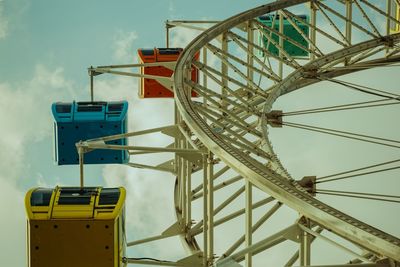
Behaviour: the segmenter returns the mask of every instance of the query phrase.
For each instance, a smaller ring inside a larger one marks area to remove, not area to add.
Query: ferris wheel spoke
[[[355,0],[354,2],[357,7],[362,14],[362,15],[367,22],[370,27],[373,31],[374,33],[380,37],[382,36],[379,31],[371,20],[371,19],[367,14],[360,4],[358,0]]]
[[[288,126],[301,129],[317,132],[340,137],[366,142],[374,144],[396,148],[400,148],[400,146],[395,144],[400,143],[400,141],[384,138],[376,137],[368,135],[354,133],[350,132],[331,129],[307,125],[288,122],[283,122],[282,125]],[[375,140],[385,141],[386,143],[382,142],[374,141]]]
[[[263,76],[269,79],[273,78],[274,77],[270,75],[265,72],[261,69],[261,70],[252,65],[250,65],[245,61],[234,55],[224,51],[221,49],[209,43],[206,47],[216,56],[223,62],[227,63],[229,59],[231,59],[237,63]],[[231,63],[229,63],[229,66],[235,66]],[[254,57],[253,53],[252,56]]]
[[[375,197],[380,197],[380,199],[376,199],[376,200],[380,200],[389,199],[387,200],[394,199],[400,199],[400,196],[396,195],[377,194],[375,193],[356,192],[348,191],[330,190],[323,189],[319,189],[317,190],[321,193],[333,193],[344,194],[348,194],[350,197],[351,195],[355,196],[359,195],[360,196],[365,196],[370,197],[368,196]]]
[[[198,111],[204,114],[208,114],[212,116],[218,121],[224,121],[229,122],[232,126],[246,130],[255,135],[260,137],[262,135],[258,131],[251,128],[251,124],[245,121],[240,120],[240,117],[236,115],[236,114],[225,108],[221,107],[221,105],[217,102],[215,100],[211,100],[210,102],[214,105],[208,105],[208,109],[201,105],[197,105],[196,108]]]
[[[388,103],[385,102],[393,101],[389,99],[384,99],[382,100],[378,100],[361,102],[348,104],[338,105],[326,107],[322,107],[318,108],[302,110],[286,112],[282,113],[282,117],[290,116],[303,115],[328,112],[342,111],[358,109],[369,108],[386,106],[391,105],[395,105],[400,104],[400,102]],[[379,103],[381,104],[369,104],[371,103]]]
[[[324,9],[334,15],[338,18],[342,19],[342,21],[346,21],[347,19],[345,16],[336,11],[332,8],[328,6],[321,2],[316,2],[316,4],[319,8]],[[379,38],[380,36],[380,34],[375,34],[369,31],[368,30],[352,20],[348,22],[355,28],[374,38]]]
[[[203,114],[208,114],[214,117],[215,120],[219,121],[223,121],[226,123],[230,123],[228,124],[232,126],[230,127],[235,127],[255,136],[256,137],[260,138],[262,135],[258,130],[254,129],[253,125],[250,123],[241,120],[237,120],[241,117],[239,117],[233,113],[224,109],[218,108],[217,111],[221,111],[227,114],[233,116],[227,116],[221,115],[218,113],[210,109],[207,109],[200,105],[199,105],[196,107],[199,112]],[[226,125],[224,125],[224,127],[229,127]]]
[[[292,18],[296,19],[296,21],[298,21],[307,26],[311,29],[315,31],[325,37],[329,39],[342,47],[346,47],[346,43],[344,43],[338,39],[334,37],[330,34],[317,27],[316,26],[311,24],[302,18],[293,13],[286,9],[282,9],[282,10],[284,13]],[[320,10],[320,7],[319,7],[317,2],[313,2],[313,3],[318,9],[316,10]]]
[[[281,62],[286,65],[294,69],[295,69],[298,67],[298,63],[296,61],[295,63],[285,58],[281,58],[278,56],[266,50],[266,48],[260,46],[249,41],[243,37],[235,33],[231,32],[229,32],[229,36],[236,40],[236,43],[241,43],[247,44],[242,46],[247,47],[245,46],[249,44],[253,46],[255,50],[257,50],[262,51],[262,52],[267,54],[270,58],[276,60],[277,62]],[[276,74],[277,78],[278,77],[280,76]]]
[[[271,157],[266,153],[266,152],[262,150],[255,144],[229,128],[224,127],[224,126],[212,117],[207,114],[208,113],[203,113],[204,116],[211,121],[217,126],[224,130],[224,132],[223,133],[219,133],[219,136],[222,137],[233,144],[235,144],[241,150],[250,152],[256,155],[266,157],[267,159]]]
[[[261,96],[265,98],[269,97],[268,96],[262,89],[258,88],[258,90],[250,87],[234,78],[231,77],[211,67],[195,61],[194,65],[201,71],[209,77],[215,82],[223,87],[225,87],[225,86],[220,79],[225,79],[230,82],[237,85],[240,88],[245,88],[252,93]],[[218,79],[213,75],[210,73],[212,73],[220,77],[222,78]]]
[[[319,10],[323,16],[329,24],[330,26],[334,28],[335,32],[341,37],[343,42],[344,42],[348,45],[350,45],[351,41],[346,38],[346,37],[338,27],[329,16],[323,9],[319,9]]]
[[[375,164],[364,167],[354,169],[337,173],[329,175],[318,177],[316,178],[317,182],[324,182],[320,180],[324,180],[335,177],[340,175],[353,173],[373,168],[379,167],[381,166],[395,163],[400,162],[400,159],[396,159],[396,160],[387,161],[382,163]],[[385,169],[379,170],[376,172],[387,171],[385,170],[394,169],[392,168],[387,168]],[[360,175],[356,173],[356,174],[349,175],[349,177],[352,177]],[[377,171],[371,171],[371,173],[373,173]],[[367,174],[369,173],[365,173],[363,174]]]
[[[218,99],[225,104],[229,104],[236,110],[243,112],[251,113],[257,116],[260,116],[260,112],[259,112],[253,108],[250,104],[241,97],[237,95],[238,99],[245,105],[243,105],[237,102],[226,96],[221,95],[213,91],[199,85],[197,85],[193,83],[189,83],[190,86],[192,90],[193,90],[197,93],[202,96],[208,101],[214,103],[214,104],[219,102],[217,102],[213,99]],[[234,92],[230,90],[231,94],[235,94]],[[225,108],[230,108],[230,106],[226,106]]]
[[[257,57],[253,56],[253,59],[260,65],[262,70],[266,70],[267,72],[265,75],[275,83],[281,81],[281,79],[273,70],[268,56],[264,57],[264,61],[267,60],[268,62],[268,66],[262,61]],[[232,32],[227,32],[228,35],[241,50],[243,52],[247,53],[248,49],[243,43],[242,44],[243,40],[242,38],[239,42],[239,36]],[[250,43],[248,41],[244,39],[247,45]]]
[[[224,188],[230,185],[242,180],[243,178],[243,177],[239,175],[225,180],[219,184],[214,186],[213,189],[214,192]],[[192,196],[192,200],[195,200],[200,198],[204,196],[204,195],[203,191],[200,191]]]
[[[233,70],[234,73],[240,76],[240,78],[241,78],[248,83],[248,85],[244,85],[240,88],[246,88],[253,93],[261,95],[265,95],[265,92],[251,79],[245,74],[237,67],[233,64],[227,60],[222,60],[222,64],[227,66],[228,67]],[[221,57],[221,60],[223,57],[216,53],[214,54]],[[223,76],[222,74],[221,77]]]
[[[392,170],[399,169],[400,167],[400,166],[395,166],[397,167],[393,167],[382,169],[376,170],[367,172],[359,173],[351,175],[344,176],[333,178],[328,179],[316,182],[317,184],[322,183],[335,181],[352,178],[361,176],[365,176],[365,175],[378,173]],[[320,177],[319,179],[321,179]]]
[[[360,199],[373,200],[385,202],[400,203],[400,201],[398,200],[388,199],[384,198],[372,197],[366,196],[362,196],[352,193],[353,194],[343,193],[339,191],[333,192],[329,192],[322,190],[317,190],[316,192],[317,194],[321,194],[335,196],[345,197],[356,198]]]
[[[239,148],[245,150],[243,151],[248,151],[259,156],[262,156],[268,159],[271,157],[267,153],[259,148],[257,142],[259,141],[250,141],[244,137],[248,132],[248,130],[239,127],[237,132],[233,130],[225,124],[224,124],[214,117],[208,114],[207,112],[199,111],[204,117],[212,122],[219,130],[218,135],[239,146]]]
[[[206,104],[206,105],[194,102],[192,102],[196,105],[195,108],[200,108],[198,109],[205,111],[203,112],[208,112],[207,108],[208,109],[212,109],[212,110],[209,115],[212,115],[221,123],[226,127],[233,129],[237,124],[237,118],[232,118],[234,119],[229,118],[226,113],[222,112],[220,112],[220,106],[218,103],[217,106],[213,105]],[[230,109],[229,108],[230,114],[234,114],[236,116],[241,118],[242,119],[240,120],[245,122],[246,126],[250,124],[252,127],[252,129],[256,128],[257,123],[259,115],[257,116],[249,112],[248,112],[234,108]],[[257,106],[254,106],[254,109],[259,110],[256,114],[261,114],[261,108]],[[256,136],[260,137],[262,135],[258,135],[257,132],[254,132]],[[247,121],[253,119],[256,121],[252,122]],[[245,131],[249,132],[249,128]]]
[[[351,89],[354,89],[360,91],[364,93],[371,94],[382,97],[394,100],[400,101],[400,95],[396,94],[386,91],[373,88],[366,86],[360,85],[353,83],[336,79],[332,79],[326,78],[328,79],[322,79],[325,80],[342,85]]]
[[[365,0],[360,0],[360,2],[361,2],[373,10],[377,12],[381,15],[387,17],[390,21],[395,23],[399,25],[400,25],[400,21],[395,18],[390,14],[388,14],[377,6],[372,4]],[[397,1],[399,0],[394,0]]]

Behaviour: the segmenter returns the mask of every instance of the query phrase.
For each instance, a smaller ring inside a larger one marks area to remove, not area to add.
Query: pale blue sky
[[[113,39],[119,31],[126,32],[134,31],[139,35],[135,43],[136,47],[164,45],[165,36],[164,31],[164,21],[171,19],[223,19],[243,10],[267,2],[265,1],[234,1],[230,0],[206,1],[170,1],[166,0],[130,1],[105,1],[85,0],[60,1],[40,0],[35,1],[25,0],[4,0],[0,2],[3,7],[3,16],[9,21],[7,38],[3,39],[0,44],[0,61],[1,80],[11,82],[21,80],[21,76],[27,78],[32,76],[32,66],[39,63],[59,66],[63,66],[66,76],[80,83],[86,77],[85,68],[90,65],[103,64],[111,61]]]

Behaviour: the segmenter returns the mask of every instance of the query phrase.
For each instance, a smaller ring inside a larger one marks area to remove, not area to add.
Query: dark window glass
[[[113,205],[117,204],[120,194],[120,189],[118,188],[103,188],[100,193],[99,204],[100,205]]]
[[[122,111],[123,107],[123,103],[115,103],[113,104],[109,104],[108,107],[108,111],[111,112],[118,112]]]
[[[34,190],[31,196],[31,201],[30,199],[31,206],[49,206],[50,201],[53,191],[53,189],[41,188]]]
[[[65,104],[61,103],[56,105],[56,112],[59,113],[70,113],[71,111],[71,109],[72,105],[70,104]]]
[[[141,49],[142,54],[146,56],[154,55],[154,49]]]
[[[179,53],[183,50],[180,48],[159,48],[159,54],[162,55],[174,55],[181,54]]]
[[[63,188],[62,190],[61,188],[60,196],[58,200],[58,204],[61,205],[86,205],[90,204],[90,202],[91,196],[96,194],[97,192],[96,188]]]

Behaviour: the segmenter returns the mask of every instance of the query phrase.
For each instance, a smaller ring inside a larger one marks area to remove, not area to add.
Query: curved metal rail
[[[203,144],[214,154],[246,179],[281,202],[304,215],[325,228],[366,249],[400,262],[400,239],[388,234],[319,201],[303,190],[294,182],[243,153],[217,135],[196,111],[192,102],[187,93],[191,90],[188,75],[195,53],[220,35],[237,26],[259,16],[295,5],[308,2],[304,0],[284,0],[261,6],[244,12],[230,18],[216,25],[202,33],[188,45],[177,63],[174,78],[175,100],[182,119]],[[400,39],[400,34],[377,38],[373,38],[360,44],[350,46],[312,61],[293,72],[276,85],[273,90],[269,91],[264,111],[268,111],[277,97],[288,92],[318,81],[314,79],[304,78],[304,73],[310,70],[318,70],[336,60],[391,42],[397,43]],[[334,77],[347,72],[333,71],[329,73],[325,72],[326,76]]]

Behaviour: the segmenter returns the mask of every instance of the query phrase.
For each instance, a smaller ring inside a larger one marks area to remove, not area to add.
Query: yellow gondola
[[[28,220],[27,227],[27,243],[28,267],[72,267],[88,267],[92,266],[101,267],[121,267],[127,265],[121,262],[125,254],[126,241],[125,236],[125,210],[124,206],[126,194],[124,187],[114,188],[90,187],[56,187],[55,189],[43,188],[34,188],[27,192],[25,199],[25,203]]]

